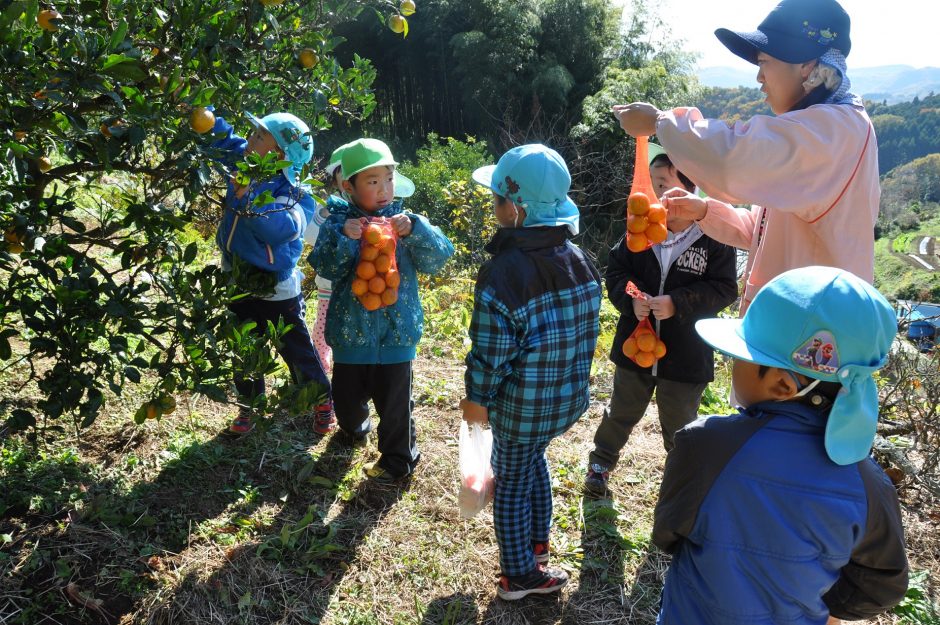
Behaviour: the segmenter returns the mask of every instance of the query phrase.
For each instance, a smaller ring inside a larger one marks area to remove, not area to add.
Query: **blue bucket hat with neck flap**
[[[292,114],[288,113],[275,113],[259,118],[250,113],[246,112],[246,116],[255,127],[261,127],[271,133],[277,144],[284,154],[284,160],[291,161],[291,165],[287,166],[282,170],[285,176],[293,185],[297,185],[301,182],[300,178],[303,167],[312,159],[314,148],[314,142],[309,127],[301,120]]]
[[[829,267],[811,266],[785,272],[769,282],[759,291],[742,319],[706,319],[698,321],[695,327],[700,336],[715,349],[733,357],[758,364],[793,371],[814,379],[840,383],[842,387],[832,404],[825,428],[825,449],[831,460],[840,465],[853,464],[866,458],[870,452],[876,431],[879,399],[873,373],[885,365],[897,330],[897,321],[891,305],[873,286],[847,271]]]
[[[571,181],[570,173],[562,157],[552,149],[540,144],[529,144],[512,148],[501,157],[496,165],[485,166],[474,171],[472,175],[473,180],[525,209],[524,227],[549,226],[566,226],[573,236],[579,234],[579,212],[575,203],[568,197]]]

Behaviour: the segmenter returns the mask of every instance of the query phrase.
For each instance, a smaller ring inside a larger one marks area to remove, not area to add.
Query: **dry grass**
[[[456,499],[458,401],[463,389],[460,363],[422,356],[417,363],[415,382],[416,414],[423,461],[411,482],[395,487],[381,487],[363,479],[361,466],[377,457],[375,443],[355,450],[313,435],[309,418],[279,418],[266,430],[237,441],[217,436],[230,416],[213,404],[199,400],[173,417],[137,428],[117,414],[99,424],[78,446],[83,463],[80,494],[70,505],[44,514],[29,513],[0,520],[0,533],[11,533],[14,541],[3,548],[9,559],[0,561],[0,623],[283,624],[531,624],[535,623],[654,624],[666,559],[647,541],[665,454],[653,408],[637,429],[613,480],[611,501],[583,500],[579,491],[585,463],[603,403],[599,400],[573,429],[549,448],[555,495],[554,558],[573,578],[560,597],[507,603],[496,599],[497,552],[490,508],[468,522],[458,517]],[[938,571],[937,521],[908,511],[905,518],[914,568]],[[69,604],[63,589],[72,581],[99,608]],[[594,379],[598,398],[610,392],[609,364]],[[285,526],[297,537],[289,548],[279,543]],[[308,526],[297,525],[308,510],[314,514]],[[877,622],[897,623],[892,616]]]

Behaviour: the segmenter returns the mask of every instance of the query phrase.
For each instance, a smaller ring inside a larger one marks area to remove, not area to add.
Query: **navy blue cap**
[[[782,0],[753,32],[738,32],[723,28],[716,30],[715,35],[732,53],[756,65],[758,51],[788,63],[803,63],[820,57],[831,47],[841,51],[847,57],[851,49],[850,32],[850,17],[836,0]]]

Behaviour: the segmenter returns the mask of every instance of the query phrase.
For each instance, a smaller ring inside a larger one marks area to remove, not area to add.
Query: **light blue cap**
[[[285,154],[285,160],[291,161],[292,165],[284,168],[283,172],[291,183],[297,185],[300,181],[300,175],[303,168],[311,159],[313,155],[314,143],[309,127],[300,119],[289,113],[275,113],[259,118],[250,113],[246,112],[246,116],[253,125],[262,127],[272,134],[277,144]]]
[[[889,302],[871,285],[847,271],[829,267],[811,266],[785,272],[767,283],[757,294],[742,319],[706,319],[698,321],[695,327],[700,336],[716,349],[733,357],[763,365],[791,370],[811,378],[841,383],[842,387],[831,408],[825,431],[825,448],[830,459],[841,466],[859,462],[869,455],[876,431],[878,412],[878,392],[872,374],[885,365],[897,328],[896,317]]]
[[[496,165],[485,166],[474,171],[472,177],[474,181],[489,188],[495,193],[506,198],[525,209],[526,215],[523,227],[566,225],[573,236],[579,233],[579,212],[575,203],[568,197],[571,181],[570,173],[562,157],[555,151],[541,144],[529,144],[512,148],[501,157]]]

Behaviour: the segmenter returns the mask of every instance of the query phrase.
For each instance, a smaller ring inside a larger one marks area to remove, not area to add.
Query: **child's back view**
[[[844,270],[816,266],[788,271],[768,283],[756,296],[743,319],[710,319],[697,322],[696,330],[713,347],[735,358],[732,383],[743,410],[735,416],[703,418],[676,433],[674,449],[669,453],[654,522],[653,542],[674,556],[667,575],[659,624],[823,625],[830,616],[852,620],[867,619],[886,610],[902,599],[907,587],[907,566],[898,499],[893,485],[869,455],[876,428],[879,400],[872,374],[885,363],[897,326],[891,306],[873,287]],[[829,364],[819,367],[808,354],[817,339],[832,346]]]
[[[547,567],[552,509],[551,481],[545,453],[550,441],[570,428],[589,407],[589,373],[598,335],[601,294],[600,276],[584,252],[567,240],[578,232],[579,211],[568,195],[571,179],[566,165],[558,153],[540,144],[513,147],[495,165],[476,169],[472,179],[494,192],[494,213],[501,227],[485,248],[494,257],[480,268],[469,334],[473,344],[466,358],[466,399],[461,402],[465,421],[490,423],[493,431],[492,465],[495,478],[494,523],[500,554],[501,575],[497,593],[507,600],[557,592],[567,583],[567,574],[561,569]]]

